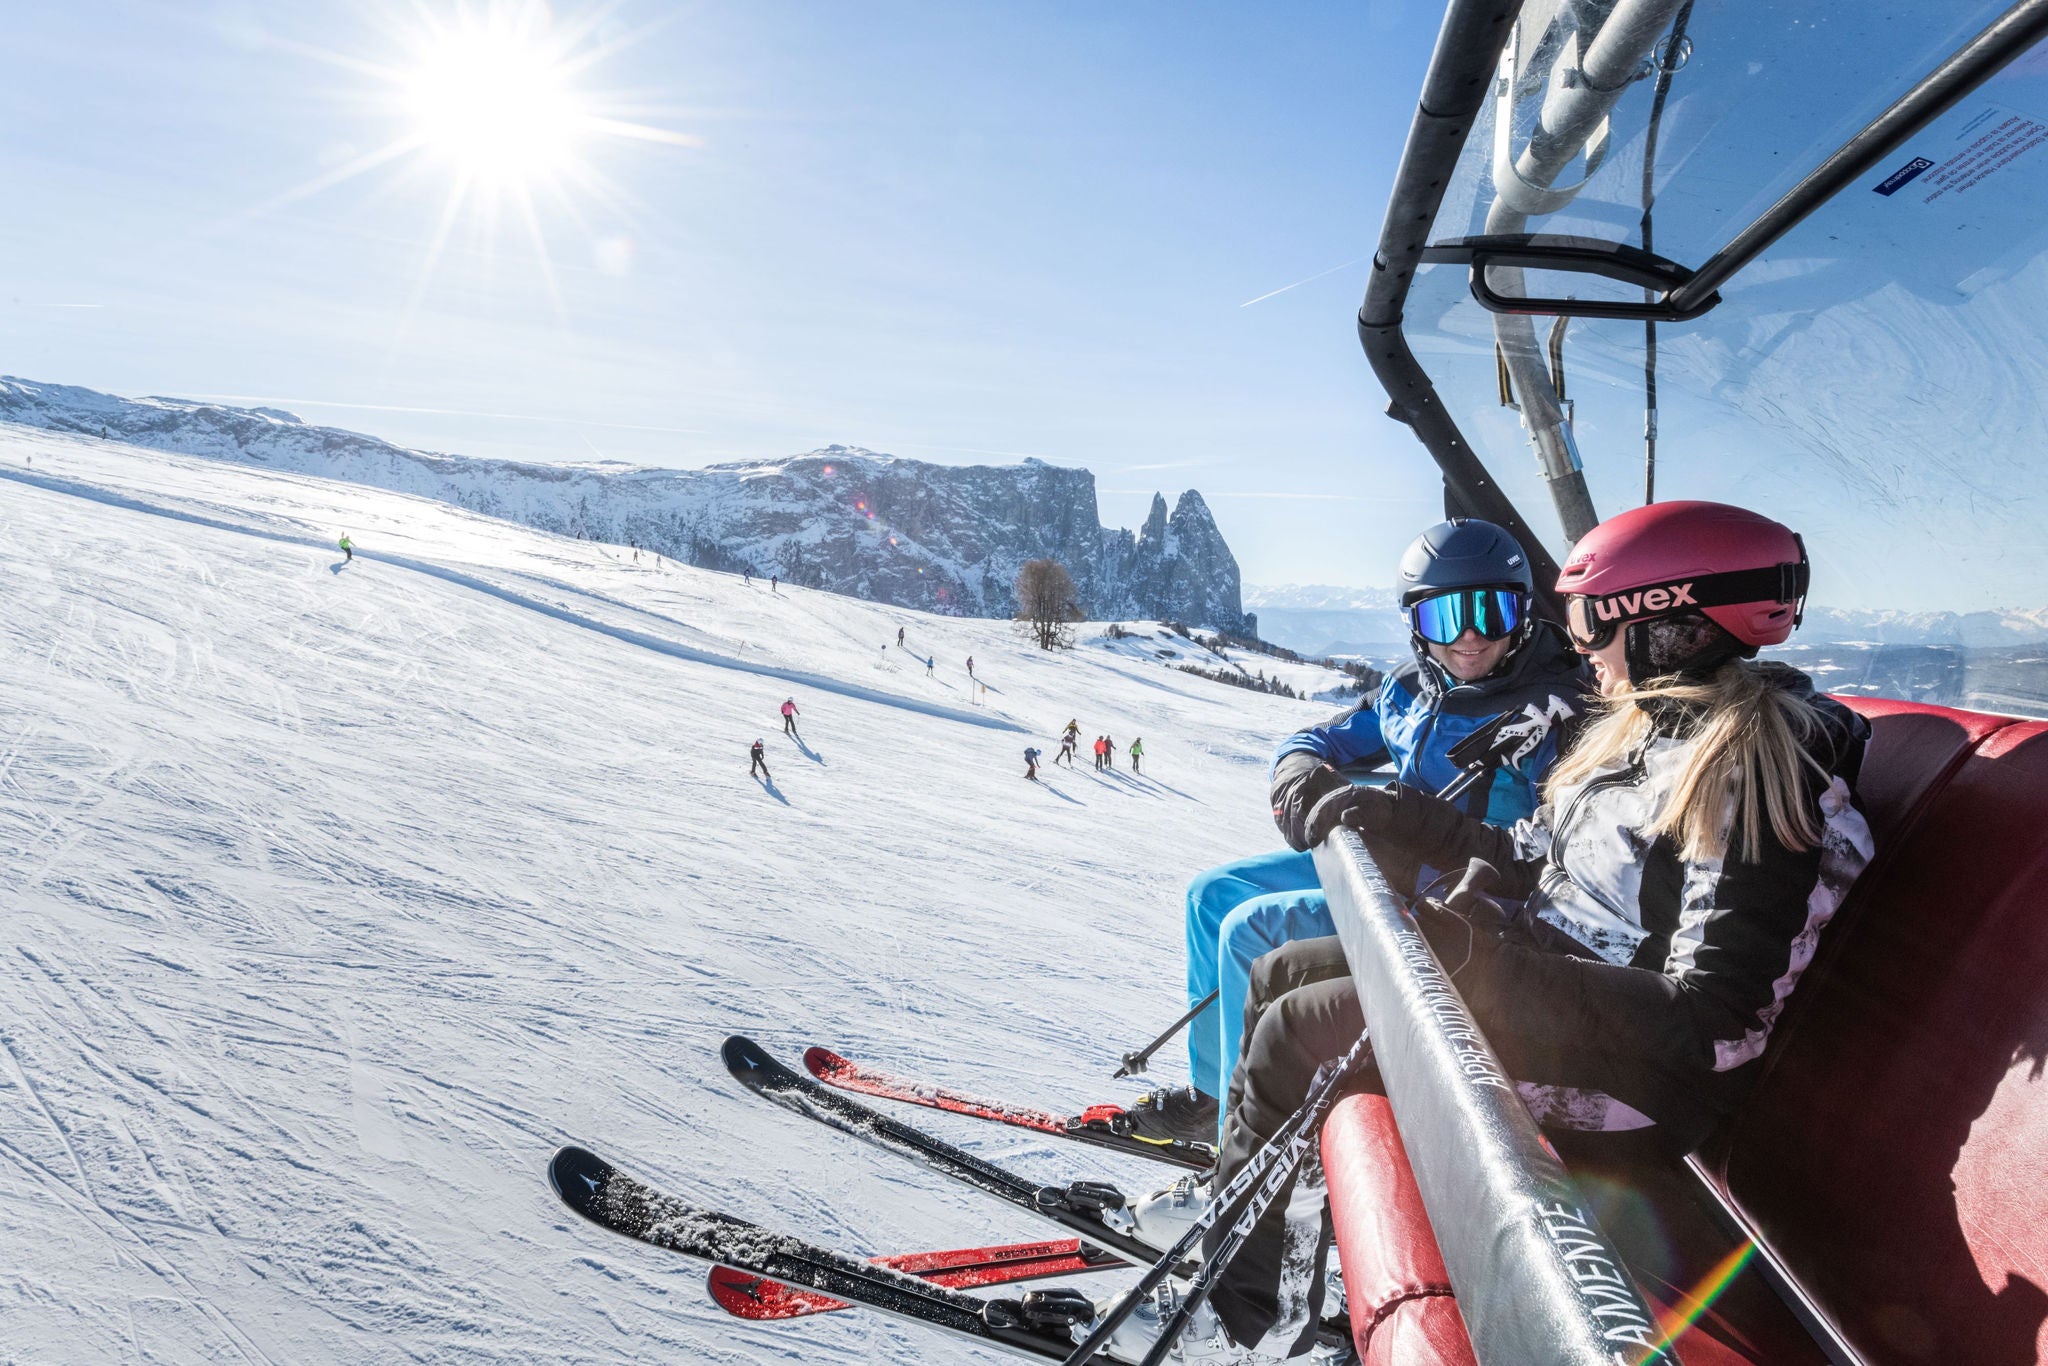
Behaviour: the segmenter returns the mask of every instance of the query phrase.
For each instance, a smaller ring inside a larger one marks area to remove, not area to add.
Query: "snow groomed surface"
[[[399,494],[0,425],[0,1118],[0,1311],[7,1352],[24,1360],[865,1362],[919,1359],[935,1351],[926,1332],[857,1312],[761,1326],[736,1322],[706,1296],[702,1267],[598,1236],[559,1207],[540,1178],[556,1146],[591,1141],[676,1194],[859,1256],[1043,1238],[1042,1222],[748,1097],[718,1065],[719,1041],[741,1030],[792,1056],[815,1037],[905,1070],[1068,1108],[1134,1097],[1147,1082],[1109,1080],[1120,1055],[1180,1012],[1181,890],[1192,869],[1272,847],[1263,766],[1275,738],[1331,710],[1175,673],[1191,647],[1142,623],[1121,642],[1085,626],[1075,652],[1043,656],[1001,622],[948,619],[632,558],[628,549],[544,535]],[[1162,1168],[1031,1132],[928,1111],[919,1123],[968,1151],[1039,1180],[1159,1184]],[[1146,741],[1146,773],[1091,771],[1085,745],[1096,733]],[[1024,745],[1052,753],[1070,716],[1082,723],[1082,762],[1022,781]],[[1319,690],[1335,676],[1252,657],[1246,665]],[[747,778],[746,746],[766,740],[773,786]],[[802,742],[782,737],[775,708],[796,696]],[[1178,1048],[1157,1058],[1159,1076],[1180,1077]],[[989,691],[969,692],[969,654]]]

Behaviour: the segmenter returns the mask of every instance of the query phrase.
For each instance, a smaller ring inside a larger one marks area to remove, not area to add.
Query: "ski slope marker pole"
[[[1173,1247],[1161,1257],[1061,1364],[1065,1366],[1085,1366],[1142,1302],[1181,1263],[1223,1214],[1248,1196],[1247,1214],[1232,1231],[1218,1256],[1226,1263],[1248,1232],[1301,1161],[1346,1082],[1373,1056],[1370,1036],[1363,1034],[1342,1058],[1320,1068],[1302,1105],[1212,1200],[1208,1208]],[[1164,1328],[1142,1366],[1158,1366],[1200,1301],[1185,1302]],[[1205,1263],[1194,1279],[1205,1300],[1217,1274]]]
[[[1113,1080],[1146,1073],[1146,1065],[1151,1055],[1188,1025],[1193,1019],[1219,999],[1220,987],[1192,1007],[1166,1030],[1142,1049],[1124,1054],[1120,1068],[1113,1074]]]

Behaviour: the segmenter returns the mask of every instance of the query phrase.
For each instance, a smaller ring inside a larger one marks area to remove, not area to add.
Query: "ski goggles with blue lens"
[[[1517,590],[1498,588],[1459,589],[1421,600],[1407,608],[1412,630],[1426,641],[1441,645],[1453,644],[1470,628],[1490,642],[1507,638],[1520,627],[1526,612],[1526,596]]]

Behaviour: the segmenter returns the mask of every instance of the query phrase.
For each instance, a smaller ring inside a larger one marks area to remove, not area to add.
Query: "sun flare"
[[[543,33],[526,24],[476,17],[428,35],[404,83],[402,98],[423,150],[449,163],[457,174],[485,186],[518,186],[559,174],[573,165],[579,139],[588,129],[589,113],[572,84],[569,64]]]
[[[506,229],[526,239],[520,276],[540,282],[560,316],[564,311],[548,233],[580,235],[600,274],[615,279],[631,274],[634,197],[590,160],[600,145],[630,143],[692,149],[704,145],[698,136],[645,121],[648,116],[663,117],[669,101],[658,94],[627,92],[599,81],[597,69],[657,30],[660,22],[631,29],[615,19],[622,0],[576,0],[563,12],[540,0],[390,0],[382,25],[392,50],[381,59],[297,44],[290,50],[374,82],[358,102],[377,122],[395,125],[388,139],[273,197],[249,213],[269,213],[377,172],[389,188],[422,190],[439,204],[424,235],[417,281],[398,328],[402,335],[425,298],[451,239],[466,229],[468,249],[494,261]]]

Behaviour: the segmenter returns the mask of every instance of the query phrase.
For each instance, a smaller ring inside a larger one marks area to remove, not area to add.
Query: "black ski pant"
[[[1214,1189],[1221,1189],[1300,1108],[1321,1065],[1344,1054],[1364,1030],[1363,1011],[1339,939],[1331,937],[1290,942],[1258,959],[1252,966],[1245,1010],[1242,1051],[1231,1081]],[[1311,1326],[1320,1317],[1331,1228],[1326,1203],[1312,1269],[1305,1282],[1282,1287],[1286,1245],[1285,1207],[1295,1184],[1292,1180],[1273,1202],[1218,1282],[1211,1302],[1237,1344],[1257,1345],[1279,1318],[1283,1299],[1308,1296]],[[1611,1133],[1546,1127],[1551,1143],[1573,1168],[1607,1178],[1618,1192],[1677,1182],[1685,1139],[1665,1124]],[[1490,1039],[1511,1075],[1549,1082],[1556,1060],[1530,1053],[1516,1037]],[[1381,1092],[1377,1068],[1368,1068],[1350,1089]],[[1225,1230],[1220,1220],[1206,1239],[1212,1252]],[[1293,1352],[1306,1351],[1307,1339],[1296,1341]]]
[[[793,736],[797,733],[796,728],[795,715],[787,715],[784,717],[785,725],[785,733]]]
[[[754,757],[750,769],[750,777],[757,774],[764,779],[772,780],[765,762],[760,757]]]
[[[1338,938],[1293,941],[1258,959],[1252,967],[1245,1009],[1242,1051],[1230,1083],[1221,1151],[1212,1189],[1220,1190],[1299,1109],[1321,1064],[1345,1053],[1364,1029],[1363,1015]],[[1235,1342],[1245,1347],[1259,1343],[1280,1318],[1287,1236],[1286,1213],[1297,1180],[1290,1177],[1216,1284],[1211,1303]],[[1288,1299],[1307,1294],[1307,1326],[1288,1354],[1308,1350],[1322,1312],[1325,1272],[1332,1231],[1326,1204],[1308,1278],[1286,1288]],[[1206,1251],[1213,1252],[1234,1220],[1221,1220],[1209,1230]],[[1378,1089],[1378,1073],[1370,1069],[1353,1089]]]

